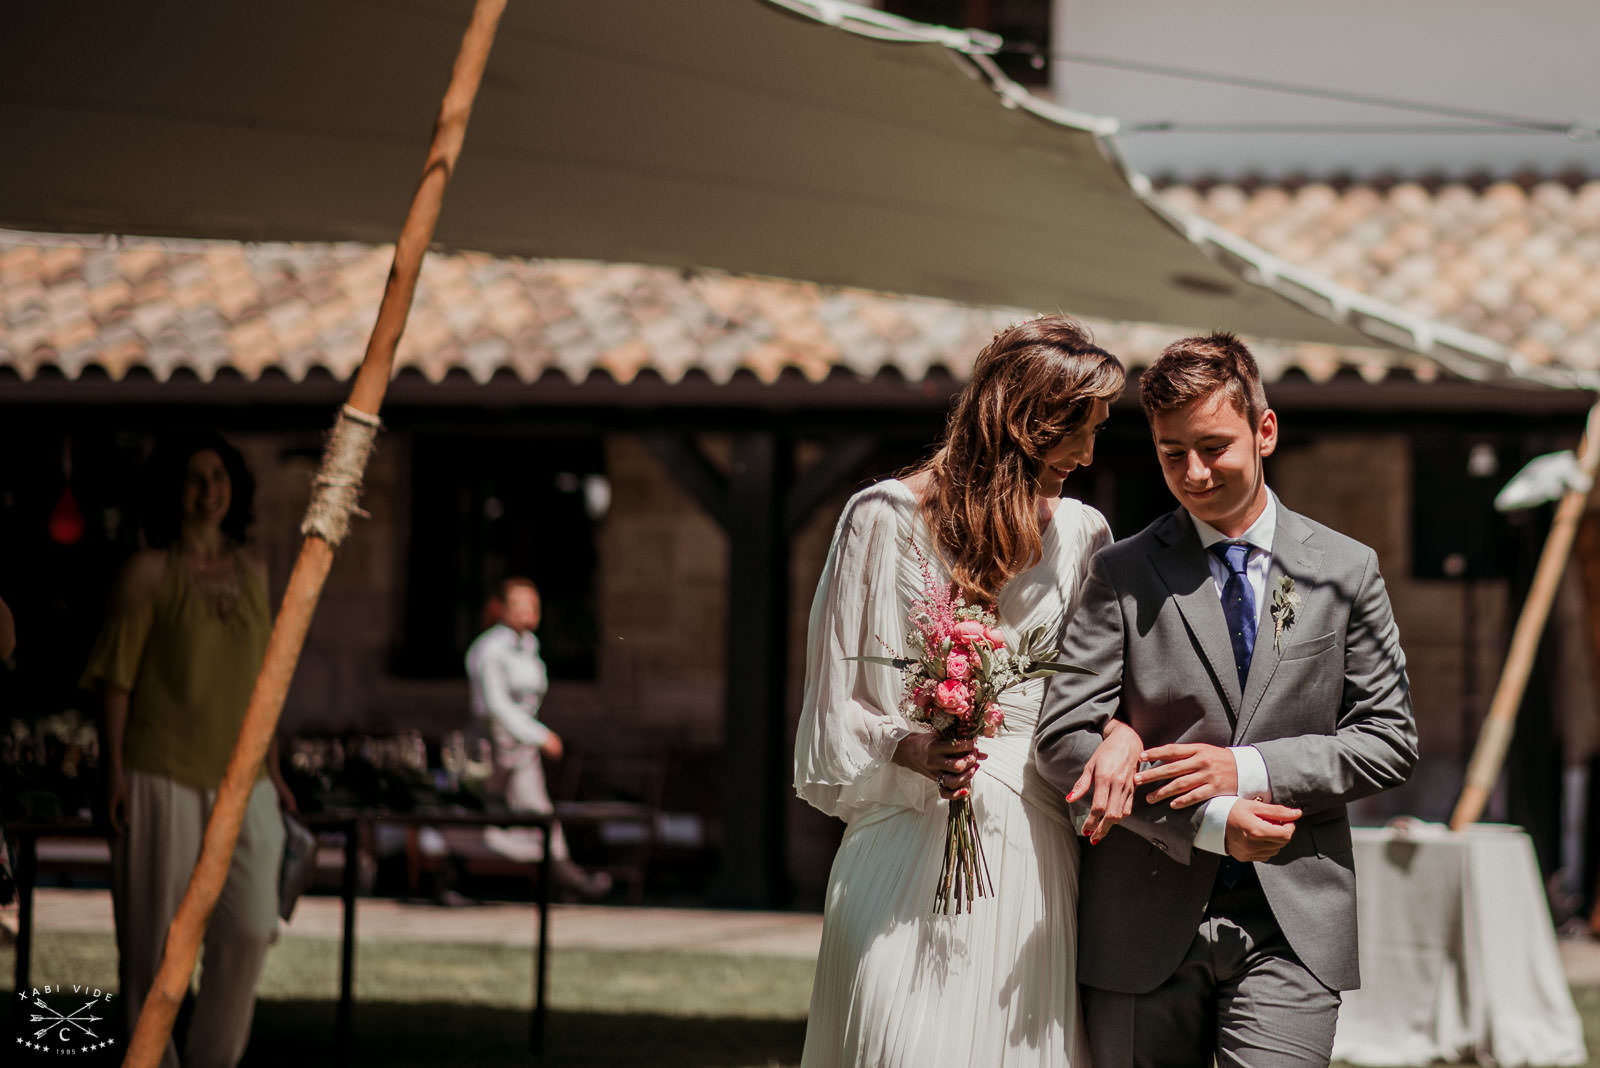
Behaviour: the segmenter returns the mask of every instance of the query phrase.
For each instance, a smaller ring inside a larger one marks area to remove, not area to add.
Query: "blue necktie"
[[[1241,690],[1244,686],[1250,667],[1257,630],[1257,613],[1253,591],[1247,575],[1250,545],[1240,542],[1217,542],[1209,548],[1223,562],[1229,574],[1222,590],[1222,607],[1228,628]]]
[[[1228,628],[1242,692],[1249,671],[1257,629],[1257,616],[1253,590],[1248,580],[1247,569],[1250,545],[1238,542],[1217,542],[1209,548],[1224,564],[1228,573],[1222,592],[1222,605]],[[1226,889],[1235,889],[1251,872],[1249,865],[1224,855],[1218,873],[1218,880]]]

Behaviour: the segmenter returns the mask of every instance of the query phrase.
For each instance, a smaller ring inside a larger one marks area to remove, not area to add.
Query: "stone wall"
[[[407,452],[404,437],[384,436],[368,468],[363,504],[372,518],[356,520],[331,569],[282,716],[283,732],[362,729],[381,721],[381,709],[375,707],[379,681],[388,673],[388,657],[401,602],[407,526],[404,493]],[[322,443],[321,432],[239,434],[229,436],[243,454],[257,481],[256,508],[253,542],[267,564],[274,612],[278,608],[302,541],[298,529],[308,501]]]
[[[608,722],[618,727],[669,728],[682,732],[691,743],[712,746],[721,743],[726,637],[726,535],[634,437],[616,435],[606,438],[606,464],[613,491],[611,508],[601,527],[599,688],[606,694]],[[717,451],[715,442],[706,444],[714,457]]]
[[[720,740],[725,636],[725,536],[632,437],[615,436],[607,440],[607,466],[613,487],[612,506],[599,526],[599,594],[602,631],[595,682],[556,681],[545,711],[558,731],[598,741],[614,729],[669,728],[696,744],[715,745]],[[385,435],[369,469],[362,505],[371,517],[357,521],[328,578],[284,713],[284,731],[393,730],[458,726],[467,710],[464,680],[410,680],[391,676],[391,659],[403,633],[410,526],[408,442],[404,434]],[[234,435],[258,481],[255,545],[268,562],[274,605],[280,600],[301,541],[297,529],[308,499],[322,437],[319,433]]]

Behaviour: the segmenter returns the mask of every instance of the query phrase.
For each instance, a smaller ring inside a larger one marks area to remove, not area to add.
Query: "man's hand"
[[[1162,786],[1147,795],[1147,802],[1154,803],[1170,800],[1170,807],[1176,809],[1187,808],[1219,796],[1230,796],[1238,793],[1237,764],[1234,755],[1226,748],[1200,743],[1183,743],[1159,746],[1143,752],[1142,759],[1157,765],[1138,772],[1134,779],[1136,786],[1166,780]]]
[[[1228,855],[1239,861],[1249,862],[1270,860],[1292,839],[1301,810],[1242,797],[1232,805],[1229,815],[1225,835],[1225,844]]]
[[[544,756],[552,760],[560,760],[564,752],[564,746],[559,736],[553,731],[549,731],[545,739],[539,747]]]

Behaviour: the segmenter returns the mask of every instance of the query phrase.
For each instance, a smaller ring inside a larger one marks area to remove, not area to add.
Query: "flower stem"
[[[964,911],[971,912],[976,898],[994,895],[993,886],[982,845],[974,807],[968,798],[959,798],[949,802],[945,845],[935,901],[935,912],[945,914]]]

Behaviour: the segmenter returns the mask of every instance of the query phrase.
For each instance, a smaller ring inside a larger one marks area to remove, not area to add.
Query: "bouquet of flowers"
[[[1056,661],[1042,625],[1023,638],[1018,649],[1011,648],[992,608],[968,603],[949,583],[936,580],[926,557],[914,543],[911,547],[921,564],[923,595],[911,602],[905,654],[886,657],[860,656],[846,659],[889,665],[902,672],[901,709],[912,721],[929,725],[942,741],[991,737],[1004,728],[1004,714],[997,700],[1001,694],[1028,681],[1062,672],[1089,674],[1088,670]],[[943,860],[935,900],[935,912],[971,911],[974,899],[994,893],[974,812],[968,797],[950,800]]]

